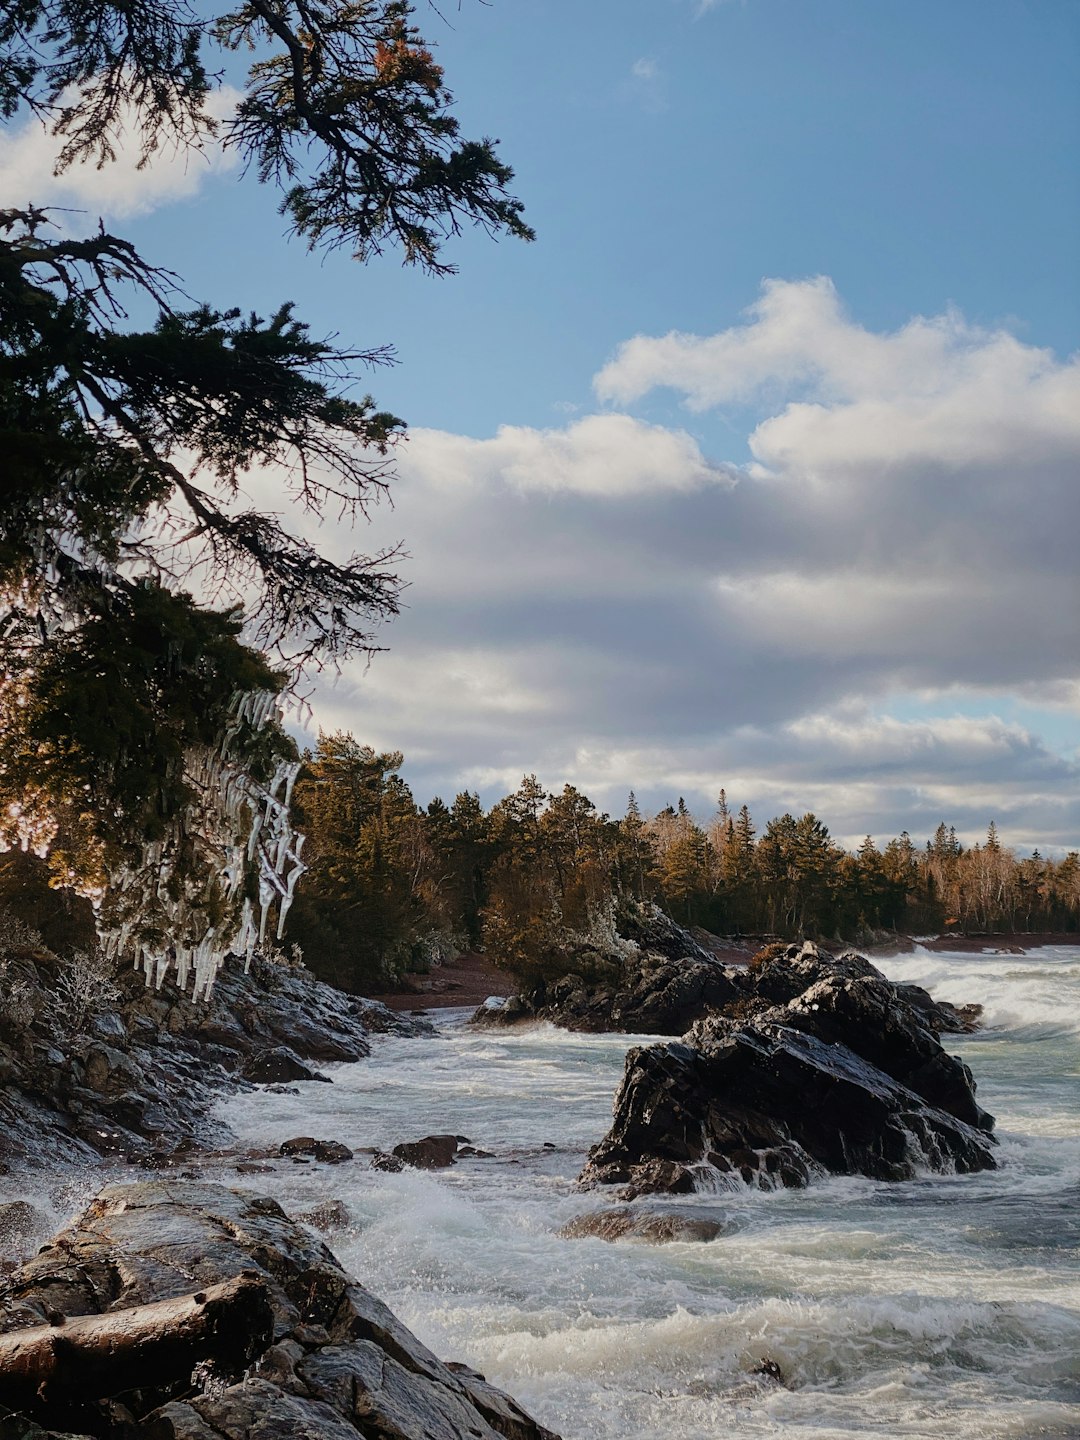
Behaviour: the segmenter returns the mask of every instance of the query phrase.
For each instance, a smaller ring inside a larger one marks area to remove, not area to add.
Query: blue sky
[[[863,0],[630,0],[582,5],[562,0],[464,0],[441,20],[422,6],[418,16],[445,67],[465,133],[497,135],[539,239],[532,246],[470,234],[451,247],[460,274],[436,281],[386,258],[364,267],[284,241],[273,197],[232,169],[213,173],[196,158],[153,191],[153,177],[80,177],[78,197],[208,300],[262,309],[289,297],[317,331],[397,348],[398,366],[370,378],[374,394],[415,428],[401,459],[397,507],[351,544],[405,540],[408,612],[385,635],[391,653],[315,692],[314,721],[402,750],[419,799],[469,786],[492,798],[532,769],[552,786],[568,779],[619,811],[630,786],[654,806],[680,794],[705,815],[721,783],[761,821],[780,810],[814,808],[840,837],[928,832],[943,818],[974,839],[991,819],[1020,847],[1080,845],[1078,522],[1080,266],[1080,7],[1070,0],[873,4]],[[0,189],[20,202],[40,151],[0,146]],[[259,476],[252,489],[272,500],[274,477]]]

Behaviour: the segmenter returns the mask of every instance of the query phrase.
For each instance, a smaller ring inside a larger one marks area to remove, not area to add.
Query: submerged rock
[[[292,1081],[314,1081],[330,1083],[329,1077],[312,1068],[289,1046],[281,1045],[252,1056],[245,1061],[241,1070],[243,1078],[254,1083],[277,1086]]]
[[[582,1184],[627,1184],[629,1195],[655,1192],[686,1193],[706,1166],[759,1188],[806,1185],[816,1173],[859,1174],[882,1180],[910,1179],[921,1170],[965,1172],[993,1168],[992,1118],[976,1104],[971,1073],[959,1058],[948,1055],[905,993],[859,956],[832,957],[810,944],[769,963],[750,981],[759,987],[759,1010],[742,1020],[716,1015],[700,1022],[679,1042],[630,1050],[610,1132],[592,1152],[581,1177]]]
[[[264,1291],[270,1310],[267,1334],[229,1335],[223,1354],[250,1353],[255,1363],[192,1366],[181,1351],[175,1375],[163,1378],[160,1359],[153,1383],[115,1396],[103,1379],[94,1393],[47,1386],[25,1408],[29,1435],[37,1425],[112,1440],[243,1440],[304,1436],[326,1440],[402,1440],[429,1436],[429,1440],[557,1440],[512,1400],[465,1366],[446,1366],[419,1342],[382,1302],[346,1273],[324,1245],[288,1218],[275,1201],[214,1186],[157,1182],[107,1188],[66,1232],[6,1282],[0,1319],[0,1333],[49,1325],[62,1334],[64,1317],[125,1313],[151,1302],[186,1297],[197,1302],[213,1287],[240,1278]]]
[[[575,1217],[558,1232],[561,1237],[571,1239],[594,1237],[610,1242],[621,1240],[637,1240],[652,1244],[676,1242],[708,1242],[725,1233],[729,1227],[722,1220],[700,1208],[682,1207],[648,1210],[630,1206],[622,1206],[587,1213]]]
[[[455,1158],[461,1151],[462,1147],[471,1147],[471,1143],[466,1137],[446,1134],[428,1136],[418,1141],[402,1143],[393,1147],[392,1156],[398,1159],[404,1166],[423,1169],[445,1168],[455,1163]],[[389,1168],[384,1165],[375,1168]]]
[[[303,1136],[292,1138],[281,1143],[276,1153],[284,1157],[310,1157],[323,1163],[338,1164],[351,1160],[354,1152],[342,1142]]]
[[[350,1223],[351,1217],[346,1205],[340,1199],[332,1198],[321,1203],[309,1211],[300,1213],[296,1218],[322,1232],[328,1232],[345,1227]]]

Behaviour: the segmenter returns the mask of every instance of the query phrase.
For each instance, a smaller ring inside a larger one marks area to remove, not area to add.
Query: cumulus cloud
[[[0,134],[0,205],[7,207],[42,206],[72,207],[119,219],[138,217],[174,201],[193,198],[208,178],[235,168],[237,156],[211,141],[203,152],[166,144],[140,169],[141,150],[136,136],[124,126],[117,141],[117,159],[98,168],[94,162],[73,166],[58,175],[54,173],[59,144],[46,125],[31,115],[22,125]],[[239,92],[225,85],[212,94],[207,108],[216,120],[228,119],[239,98]]]
[[[968,324],[955,309],[934,317],[915,317],[895,333],[875,334],[856,323],[847,314],[830,278],[820,277],[802,281],[766,280],[759,300],[747,310],[748,322],[707,337],[675,332],[659,337],[637,336],[623,344],[595,378],[598,396],[625,404],[662,385],[681,391],[691,409],[703,410],[725,403],[750,401],[764,391],[773,396],[798,388],[825,402],[920,402],[954,392],[1004,392],[1050,379],[1045,396],[1048,414],[1063,422],[1061,368],[1051,352],[1025,345],[1007,331],[988,331]]]
[[[731,469],[706,462],[697,443],[688,433],[642,422],[624,414],[590,415],[564,428],[544,429],[503,425],[492,439],[478,440],[427,430],[413,431],[409,453],[409,473],[418,475],[428,484],[460,493],[462,486],[611,497],[615,498],[669,490],[688,490],[715,483],[733,483]]]
[[[604,805],[620,809],[630,785],[654,805],[679,795],[706,811],[721,783],[763,819],[781,810],[813,808],[843,837],[931,829],[944,818],[975,838],[992,815],[1015,843],[1067,846],[1080,840],[1079,758],[1003,718],[1011,695],[1050,717],[1080,713],[1075,537],[1080,527],[1080,377],[1076,367],[1003,332],[980,331],[952,312],[876,335],[849,319],[828,281],[770,284],[748,322],[714,337],[631,341],[597,380],[602,393],[625,400],[676,380],[687,396],[753,401],[752,462],[741,467],[707,456],[695,436],[620,413],[593,415],[553,428],[504,427],[488,439],[421,429],[403,449],[395,509],[376,512],[371,548],[403,538],[411,555],[406,610],[385,637],[391,648],[346,690],[318,692],[319,722],[347,725],[372,743],[404,749],[418,794],[477,786],[490,798],[535,769],[548,784],[571,780]]]

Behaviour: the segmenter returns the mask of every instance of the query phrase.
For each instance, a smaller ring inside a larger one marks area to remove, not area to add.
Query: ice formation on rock
[[[270,689],[235,693],[218,744],[191,747],[183,757],[184,780],[193,798],[154,840],[145,840],[135,861],[110,873],[106,894],[94,893],[102,950],[113,959],[131,954],[150,985],[161,986],[171,967],[182,990],[194,973],[193,998],[207,998],[227,954],[244,955],[246,968],[256,947],[265,941],[269,914],[276,903],[279,939],[298,879],[307,867],[299,859],[304,837],[293,830],[289,818],[290,796],[301,762],[282,759],[267,783],[255,779],[244,751],[252,738],[281,724],[279,698]],[[45,523],[37,531],[32,579],[24,578],[0,597],[0,609],[20,616],[40,636],[51,636],[71,622],[73,613],[63,593],[62,572],[72,557]],[[3,818],[8,840],[44,855],[57,829],[53,818],[30,807],[11,807]],[[115,573],[110,560],[80,543],[73,545],[82,562],[105,574]]]
[[[144,844],[139,860],[111,876],[109,902],[98,923],[103,948],[114,957],[133,951],[135,967],[143,969],[148,985],[161,986],[171,967],[175,967],[177,985],[183,990],[194,973],[193,998],[207,998],[227,954],[244,955],[246,968],[256,947],[265,941],[270,911],[277,904],[276,935],[280,938],[297,881],[306,868],[300,858],[304,837],[293,829],[289,815],[291,792],[301,762],[281,759],[268,783],[258,782],[235,753],[238,739],[280,722],[280,708],[272,691],[254,691],[235,695],[228,723],[217,746],[194,746],[185,757],[184,778],[194,798],[171,823],[165,836]],[[191,848],[199,852],[203,879],[191,879]]]

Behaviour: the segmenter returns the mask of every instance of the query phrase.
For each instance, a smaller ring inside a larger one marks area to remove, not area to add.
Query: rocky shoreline
[[[415,1440],[558,1440],[467,1367],[444,1365],[340,1266],[326,1246],[271,1199],[203,1183],[198,1174],[224,1165],[252,1178],[270,1169],[262,1156],[240,1153],[230,1132],[212,1118],[215,1099],[236,1089],[286,1090],[292,1081],[329,1081],[318,1066],[367,1058],[373,1032],[416,1038],[432,1032],[431,1024],[324,985],[303,969],[255,958],[248,974],[237,964],[224,968],[209,1002],[196,1004],[170,986],[147,990],[141,975],[125,974],[104,1002],[89,1005],[77,1029],[58,1034],[51,994],[57,957],[30,949],[10,955],[5,976],[21,999],[20,1013],[0,1025],[0,1175],[87,1174],[104,1160],[121,1172],[131,1166],[169,1173],[143,1182],[110,1186],[30,1260],[47,1218],[22,1197],[0,1206],[0,1247],[8,1256],[0,1299],[0,1434],[9,1440],[88,1435],[104,1440],[274,1440],[280,1436]],[[376,1170],[448,1164],[470,1151],[459,1137],[433,1136],[369,1157]],[[279,1148],[290,1164],[340,1164],[354,1155],[337,1141],[298,1137]],[[336,1217],[314,1213],[301,1218],[317,1229],[333,1229]]]
[[[57,1035],[48,998],[53,957],[25,953],[8,960],[8,980],[22,986],[25,1024],[0,1022],[0,1173],[16,1175],[103,1160],[171,1173],[104,1191],[84,1214],[9,1277],[0,1296],[0,1403],[31,1418],[0,1418],[3,1440],[35,1440],[56,1430],[120,1440],[227,1440],[295,1434],[400,1440],[468,1436],[550,1440],[549,1433],[474,1373],[438,1361],[274,1201],[201,1182],[202,1161],[253,1177],[268,1170],[266,1156],[241,1154],[211,1114],[215,1098],[230,1090],[324,1080],[318,1066],[367,1057],[371,1033],[431,1034],[430,1024],[335,990],[296,967],[261,960],[224,969],[209,1004],[196,1005],[173,989],[147,990],[140,975],[121,976],[118,995],[90,1009],[78,1034]],[[937,1002],[916,987],[894,985],[860,955],[835,956],[812,945],[775,946],[748,964],[728,964],[659,913],[645,919],[620,968],[588,981],[575,975],[478,1013],[475,1022],[492,1026],[547,1019],[571,1029],[666,1034],[680,1040],[630,1051],[610,1133],[594,1147],[579,1182],[585,1187],[618,1185],[623,1207],[581,1220],[573,1233],[648,1240],[710,1239],[716,1230],[690,1207],[658,1215],[632,1202],[642,1195],[689,1194],[708,1170],[741,1186],[803,1185],[823,1170],[898,1180],[925,1168],[958,1171],[994,1168],[992,1121],[977,1105],[971,1072],[939,1043],[941,1034],[973,1027],[976,1017]],[[89,1380],[70,1357],[106,1332],[123,1348],[176,1323],[178,1361],[152,1384]],[[477,1152],[463,1136],[433,1135],[369,1155],[371,1168],[440,1167]],[[1,1383],[17,1352],[30,1367],[62,1354],[67,1383],[5,1392]],[[354,1154],[336,1141],[299,1136],[278,1147],[289,1163],[342,1163]],[[5,1207],[0,1223],[23,1257],[41,1236],[42,1219],[21,1199]],[[334,1215],[298,1216],[320,1230],[334,1229]],[[188,1337],[210,1335],[194,1360]],[[225,1328],[233,1341],[213,1351]]]
[[[84,1436],[102,1440],[250,1440],[497,1440],[559,1440],[474,1370],[441,1362],[373,1295],[346,1273],[325,1245],[287,1217],[275,1200],[221,1187],[161,1179],[105,1189],[80,1217],[9,1278],[0,1299],[0,1432],[11,1440],[68,1440]]]
[[[318,981],[304,969],[255,958],[247,974],[237,961],[224,967],[208,1002],[195,1002],[168,984],[159,991],[146,987],[141,973],[124,972],[109,1003],[90,1006],[78,1025],[59,1033],[52,1004],[56,958],[28,949],[7,959],[7,987],[18,986],[22,1005],[17,1019],[0,1015],[0,1174],[90,1162],[105,1157],[137,1164],[162,1165],[197,1148],[212,1148],[228,1143],[230,1136],[210,1115],[215,1097],[231,1090],[322,1078],[319,1064],[360,1060],[370,1054],[370,1033],[429,1034],[427,1021],[395,1014],[377,1002],[350,996]]]

